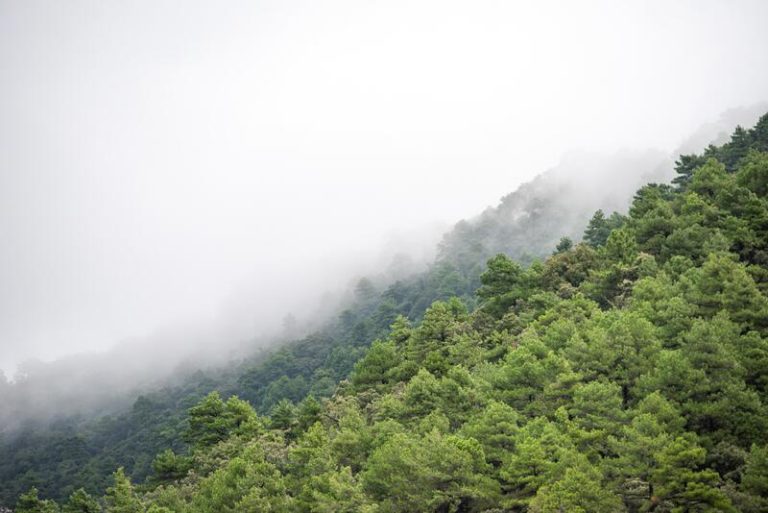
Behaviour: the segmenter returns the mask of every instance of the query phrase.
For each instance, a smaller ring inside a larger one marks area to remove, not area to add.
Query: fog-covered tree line
[[[124,416],[23,434],[0,461],[5,496],[19,493],[16,512],[231,512],[263,511],[285,512],[678,511],[766,511],[768,501],[768,115],[752,129],[736,131],[729,143],[679,158],[673,184],[648,184],[637,190],[629,210],[621,214],[594,213],[580,243],[563,238],[548,258],[524,265],[504,253],[491,257],[478,277],[447,259],[424,274],[380,290],[365,280],[358,285],[354,304],[330,327],[264,358],[218,374],[189,376],[187,384],[143,397]],[[85,442],[100,438],[106,452],[98,453]],[[450,244],[461,248],[460,234]]]

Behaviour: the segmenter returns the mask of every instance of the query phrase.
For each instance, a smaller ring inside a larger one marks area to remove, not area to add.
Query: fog
[[[430,260],[441,230],[459,219],[473,216],[571,152],[653,148],[668,154],[724,110],[768,100],[768,2],[463,2],[147,2],[0,0],[0,368],[12,375],[20,362],[104,350],[119,344],[175,353],[194,340],[208,346],[269,337],[289,312],[305,323],[319,316],[357,275],[380,271],[397,252],[411,253],[415,268]]]

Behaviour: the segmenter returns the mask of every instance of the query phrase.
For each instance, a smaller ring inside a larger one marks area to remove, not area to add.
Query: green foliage
[[[563,253],[572,249],[573,245],[573,241],[568,237],[562,237],[558,243],[555,250],[555,254]]]
[[[113,485],[106,490],[105,499],[106,506],[105,513],[143,513],[145,510],[144,506],[135,491],[130,480],[125,474],[122,466],[113,475],[114,481]]]
[[[322,475],[317,479],[313,480],[313,487],[311,493],[312,504],[311,511],[319,513],[374,513],[380,510],[364,492],[361,485],[351,471],[350,467],[343,467],[338,471],[331,471]]]
[[[157,455],[153,461],[152,465],[154,472],[154,478],[159,481],[170,481],[177,480],[185,476],[191,467],[191,461],[186,457],[178,455],[171,449],[167,449]]]
[[[485,475],[486,467],[482,448],[476,440],[444,435],[434,431],[420,437],[395,435],[372,454],[363,475],[364,488],[381,503],[381,510],[386,512],[435,511],[481,511],[499,498],[496,482]]]
[[[685,187],[695,170],[705,163],[708,158],[713,158],[723,163],[729,172],[733,172],[744,158],[752,151],[768,152],[768,114],[764,114],[753,129],[745,130],[738,126],[731,137],[731,141],[719,147],[709,146],[702,156],[692,155],[683,155],[676,163],[676,170],[678,174],[674,181],[679,187]]]
[[[488,268],[480,277],[482,285],[477,291],[477,295],[483,303],[483,308],[494,316],[499,317],[504,313],[518,300],[524,297],[525,292],[523,276],[524,272],[521,266],[503,254],[494,257],[488,261]]]
[[[274,406],[271,412],[270,422],[271,428],[278,429],[285,431],[289,431],[294,427],[297,422],[297,414],[295,406],[288,399],[284,399]]]
[[[514,450],[516,437],[523,419],[513,408],[502,402],[492,400],[480,414],[471,418],[461,429],[462,436],[474,439],[481,443],[487,461],[492,467],[497,468],[504,462],[508,454]]]
[[[558,425],[542,417],[529,421],[518,433],[514,441],[515,450],[506,457],[500,473],[503,488],[511,499],[512,504],[524,505],[528,503],[542,485],[554,480],[563,473],[570,461],[576,454],[576,449],[572,441],[561,429]]]
[[[88,494],[84,489],[80,488],[71,494],[68,500],[62,507],[62,513],[101,513],[101,507],[97,499]]]
[[[757,444],[753,444],[747,460],[746,466],[742,480],[742,483],[745,490],[757,496],[768,498],[768,445],[758,446]]]
[[[654,497],[658,497],[658,501],[664,506],[682,511],[691,510],[696,507],[699,511],[734,511],[728,499],[717,487],[719,476],[715,471],[709,469],[698,470],[699,466],[704,462],[706,451],[686,438],[678,436],[662,448],[657,458],[658,464],[652,475],[652,480],[659,484],[654,489]]]
[[[584,234],[584,241],[591,246],[596,247],[605,245],[612,231],[621,227],[625,221],[625,217],[615,212],[607,218],[602,210],[597,210],[589,222]]]
[[[281,512],[290,503],[289,499],[286,495],[283,479],[275,466],[267,461],[261,449],[249,444],[237,457],[228,461],[220,468],[200,482],[197,491],[191,499],[188,510],[200,513]]]
[[[169,447],[179,454],[186,448],[181,436],[185,428],[187,409],[207,393],[213,382],[200,372],[185,378],[177,387],[164,389],[138,398],[132,407],[122,414],[89,421],[76,417],[60,421],[45,427],[33,424],[25,426],[23,430],[0,443],[0,503],[8,504],[29,487],[36,486],[42,495],[64,502],[75,489],[82,487],[90,494],[101,494],[112,481],[112,474],[117,466],[124,466],[126,473],[139,483],[153,472],[152,462],[156,454]]]
[[[358,387],[368,387],[386,383],[392,378],[392,370],[398,366],[401,362],[401,357],[393,341],[375,341],[367,352],[364,358],[357,363],[352,374],[351,379],[352,383]]]
[[[579,466],[566,469],[563,477],[549,485],[541,486],[531,504],[530,509],[531,513],[558,513],[566,511],[570,513],[618,513],[624,510],[620,497],[604,487],[600,473],[592,465],[584,464]]]
[[[305,431],[316,422],[318,421],[323,410],[322,405],[311,395],[309,395],[299,404],[296,412],[297,428],[301,431]]]
[[[244,432],[257,432],[259,428],[259,422],[255,412],[248,403],[234,396],[230,397],[225,403],[217,390],[209,394],[199,403],[190,409],[188,418],[189,427],[184,436],[186,441],[195,447],[204,447],[212,445],[224,440],[233,434]]]
[[[750,150],[744,159],[736,175],[737,184],[748,189],[754,193],[759,197],[766,197],[768,194],[768,153],[761,153],[755,150]]]
[[[55,501],[39,499],[37,488],[33,487],[28,491],[18,497],[15,510],[18,513],[57,513],[59,509]]]

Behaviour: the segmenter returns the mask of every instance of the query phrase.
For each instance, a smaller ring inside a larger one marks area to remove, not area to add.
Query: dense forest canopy
[[[563,237],[548,258],[523,263],[503,252],[490,257],[482,270],[444,260],[426,273],[379,290],[369,281],[358,284],[355,303],[332,326],[250,363],[214,375],[192,374],[185,384],[141,397],[128,414],[83,424],[71,419],[52,429],[29,430],[4,444],[0,465],[2,498],[18,512],[369,512],[642,512],[762,512],[768,508],[768,117],[764,115],[753,129],[737,129],[728,143],[679,158],[673,184],[651,183],[640,187],[626,213],[596,212],[587,220],[582,242]],[[447,247],[462,247],[456,232]]]

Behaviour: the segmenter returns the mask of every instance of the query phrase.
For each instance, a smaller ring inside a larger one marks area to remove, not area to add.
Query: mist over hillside
[[[488,258],[498,253],[504,253],[519,261],[529,263],[534,259],[541,259],[552,251],[562,236],[579,242],[590,218],[596,210],[602,210],[607,216],[614,212],[623,212],[628,208],[637,189],[648,183],[667,183],[674,177],[674,160],[681,154],[702,152],[708,145],[725,143],[736,126],[753,126],[768,106],[762,103],[731,109],[722,113],[719,117],[699,127],[670,154],[654,149],[626,149],[609,152],[574,151],[564,155],[558,165],[542,173],[502,198],[497,206],[488,208],[481,215],[460,222],[441,240],[439,258],[479,277],[479,273]]]
[[[159,329],[216,322],[222,304],[232,298],[229,340],[253,338],[280,327],[283,315],[308,291],[333,289],[359,271],[337,275],[334,262],[353,268],[359,254],[377,250],[385,233],[469,217],[553,165],[568,151],[607,152],[656,148],[670,154],[681,139],[728,107],[763,101],[767,81],[762,2],[742,1],[738,9],[721,2],[637,3],[620,7],[609,2],[524,4],[520,3],[398,2],[384,6],[340,0],[329,4],[233,1],[226,9],[205,1],[179,7],[172,1],[134,3],[74,1],[66,6],[47,0],[2,3],[0,21],[0,165],[0,232],[4,242],[0,259],[0,366],[9,376],[24,359],[48,361],[68,354],[103,351],[123,340],[140,340]]]
[[[377,251],[360,252],[355,258],[306,266],[301,277],[305,286],[287,285],[288,290],[302,290],[294,302],[287,298],[284,311],[259,311],[263,296],[254,292],[253,284],[245,284],[222,307],[220,318],[167,327],[140,339],[127,340],[109,352],[74,355],[51,362],[30,361],[20,367],[13,383],[0,382],[0,425],[5,432],[30,420],[40,421],[73,415],[98,416],[124,411],[138,395],[179,383],[199,369],[217,373],[223,368],[237,366],[249,358],[321,329],[354,301],[354,288],[360,278],[367,275],[379,291],[425,271],[429,265],[455,265],[470,291],[479,285],[479,276],[488,258],[500,252],[527,263],[550,254],[562,236],[578,241],[592,214],[600,208],[607,213],[626,210],[636,189],[648,182],[666,183],[672,178],[674,157],[659,150],[624,150],[611,153],[571,152],[563,156],[560,163],[503,197],[497,206],[489,208],[476,217],[460,222],[440,238],[437,225],[391,237],[386,246]],[[737,125],[751,126],[766,106],[760,104],[724,112],[719,118],[702,126],[680,146],[680,153],[703,150],[708,144],[717,143]],[[347,284],[331,288],[331,280],[345,280]],[[268,325],[259,321],[269,318]]]
[[[761,513],[768,504],[763,492],[768,478],[768,338],[768,202],[768,113],[752,129],[736,128],[728,142],[676,160],[673,184],[646,183],[637,190],[626,214],[592,217],[579,244],[562,239],[550,256],[527,267],[502,253],[487,261],[475,291],[476,267],[461,268],[439,258],[426,272],[403,278],[384,288],[367,277],[356,282],[352,301],[333,323],[219,375],[197,371],[179,384],[138,397],[128,412],[89,421],[74,417],[0,437],[0,501],[15,502],[19,513],[57,512],[59,501],[75,511],[198,512],[240,511],[255,505],[279,512],[336,511],[442,512],[459,503],[465,511],[578,511],[642,513],[659,505],[662,511],[697,509],[735,513]],[[533,215],[517,215],[504,235],[524,234]]]
[[[529,263],[551,252],[561,237],[579,240],[590,217],[596,210],[601,209],[608,213],[625,209],[638,185],[649,182],[668,181],[671,176],[672,159],[659,150],[633,151],[626,150],[611,154],[575,152],[564,155],[559,164],[502,198],[498,206],[488,209],[476,218],[460,223],[441,242],[441,257],[460,266],[474,265],[482,266],[485,260],[498,253],[508,254],[517,260]]]
[[[438,248],[438,232],[419,232],[420,237],[402,237],[379,252],[362,253],[353,261],[327,262],[323,267],[309,263],[302,275],[307,278],[303,287],[282,284],[289,290],[301,291],[295,301],[282,301],[291,309],[259,311],[264,296],[249,291],[247,283],[223,305],[220,318],[167,327],[145,337],[127,340],[107,352],[74,355],[51,362],[30,361],[19,368],[13,383],[4,385],[6,392],[0,396],[0,425],[6,430],[30,420],[41,420],[70,415],[100,415],[122,411],[138,395],[173,383],[198,369],[211,370],[228,365],[236,365],[257,352],[320,329],[353,301],[354,286],[366,270],[378,291],[427,269],[425,257],[438,258],[438,263],[455,265],[471,283],[476,282],[487,258],[499,252],[527,261],[548,255],[561,236],[580,237],[591,213],[600,208],[610,211],[624,208],[638,184],[657,180],[669,173],[671,162],[661,151],[625,152],[610,155],[574,153],[565,156],[560,164],[504,197],[498,207],[489,208],[476,219],[461,222],[443,236]],[[318,276],[345,280],[349,285],[329,290],[330,283],[317,280]],[[430,241],[431,251],[425,248],[425,241]],[[281,287],[277,282],[269,288]]]
[[[217,317],[168,325],[140,337],[124,340],[108,350],[74,354],[48,361],[30,360],[22,363],[8,379],[0,369],[0,432],[10,431],[28,421],[45,421],[59,417],[80,416],[101,416],[123,411],[134,402],[138,395],[183,382],[190,374],[201,371],[217,373],[223,369],[235,367],[288,341],[300,338],[323,327],[354,299],[354,287],[364,275],[379,288],[424,271],[434,256],[443,226],[431,225],[386,237],[387,244],[376,250],[362,250],[334,261],[310,262],[286,281],[284,276],[246,280],[219,307]],[[281,288],[297,292],[296,298],[285,297],[265,311],[262,307],[265,291]]]
[[[493,1],[211,0],[0,0],[0,513],[152,513],[765,513],[768,509],[768,179],[768,2],[761,0]]]

